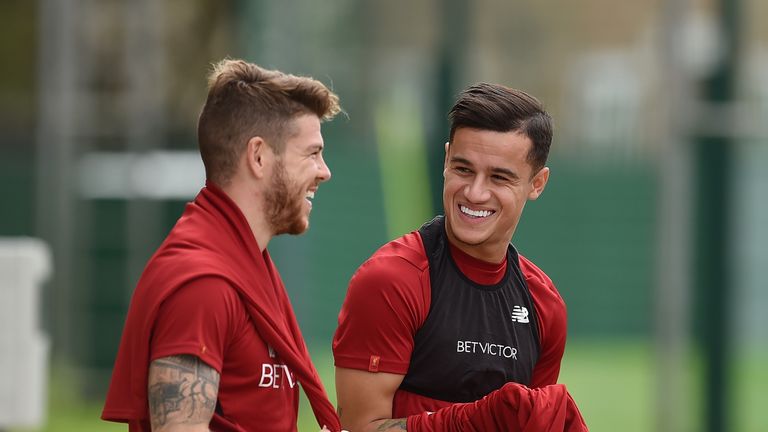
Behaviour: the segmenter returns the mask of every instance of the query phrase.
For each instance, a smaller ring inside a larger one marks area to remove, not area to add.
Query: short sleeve
[[[347,295],[339,315],[339,324],[333,340],[335,366],[369,371],[402,374],[407,373],[413,346],[414,335],[426,318],[430,301],[429,274],[425,256],[417,260],[409,259],[398,253],[387,254],[380,251],[358,269],[350,281]]]
[[[530,387],[535,388],[556,384],[558,379],[565,348],[567,331],[567,312],[565,303],[551,280],[545,273],[524,257],[520,255],[520,264],[535,306],[539,323],[540,355],[534,369]]]
[[[169,356],[186,354],[196,356],[221,374],[225,350],[243,319],[245,311],[235,290],[223,279],[212,277],[194,279],[176,290],[161,304],[153,330],[150,346],[150,356],[151,360]]]

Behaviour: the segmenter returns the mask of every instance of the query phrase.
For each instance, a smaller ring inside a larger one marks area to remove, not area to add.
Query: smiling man
[[[299,234],[308,229],[313,199],[321,183],[330,179],[331,173],[324,160],[321,121],[333,118],[339,111],[338,97],[316,80],[269,70],[238,60],[218,62],[210,76],[208,96],[198,122],[198,142],[207,177],[206,185],[185,211],[147,265],[132,297],[102,419],[129,423],[129,431],[296,431],[299,381],[307,395],[320,425],[339,432],[339,423],[308,354],[282,281],[266,249],[272,237],[282,234]]]
[[[443,203],[445,213],[416,230],[383,246],[359,268],[351,280],[333,343],[339,412],[343,426],[353,432],[376,431],[582,431],[587,429],[578,410],[563,385],[556,385],[566,341],[566,307],[549,277],[510,244],[526,202],[540,197],[551,174],[546,164],[552,137],[552,120],[536,99],[523,92],[498,85],[477,84],[462,92],[450,113],[450,140],[445,146]]]

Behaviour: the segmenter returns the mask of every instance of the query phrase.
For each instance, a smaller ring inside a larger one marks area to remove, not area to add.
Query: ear
[[[245,161],[244,162],[248,172],[257,178],[262,178],[266,176],[265,170],[269,163],[273,155],[270,147],[262,137],[256,136],[257,137],[252,137],[248,140],[244,157]]]
[[[528,195],[528,200],[536,200],[540,196],[544,189],[547,183],[549,177],[550,171],[549,167],[544,167],[537,172],[531,180],[532,188]]]
[[[446,142],[444,146],[445,150],[444,167],[444,173],[448,168],[449,158],[450,142]]]

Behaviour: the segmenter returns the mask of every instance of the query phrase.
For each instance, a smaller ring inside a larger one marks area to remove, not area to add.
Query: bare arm
[[[386,373],[372,373],[367,371],[336,367],[336,387],[338,403],[338,410],[342,426],[350,432],[401,432],[406,430],[406,419],[391,419],[394,395],[405,375]]]
[[[148,393],[150,418],[152,430],[156,432],[191,431],[209,431],[209,424],[215,410],[220,378],[218,372],[196,357],[189,355],[180,355],[161,358],[153,361],[150,365],[148,377]]]
[[[575,432],[589,432],[582,417],[564,385],[554,385],[531,389],[521,384],[510,382],[475,402],[452,404],[433,413],[423,413],[409,417],[414,430],[422,431],[457,432],[466,430],[496,432],[515,430],[565,430]],[[393,396],[405,376],[396,374],[378,373],[336,367],[336,377],[339,415],[343,426],[351,432],[402,432],[407,430],[407,422],[405,418],[391,420]]]

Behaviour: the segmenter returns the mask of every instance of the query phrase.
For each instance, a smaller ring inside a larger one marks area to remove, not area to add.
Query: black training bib
[[[518,254],[511,244],[508,249],[506,273],[498,284],[489,286],[476,284],[462,274],[451,256],[444,226],[444,216],[439,216],[418,229],[430,264],[431,304],[427,318],[416,334],[409,369],[400,387],[404,390],[424,396],[450,402],[469,402],[477,400],[508,382],[515,382],[528,385],[531,380],[533,369],[539,355],[539,337],[535,310],[525,279],[519,266]]]

